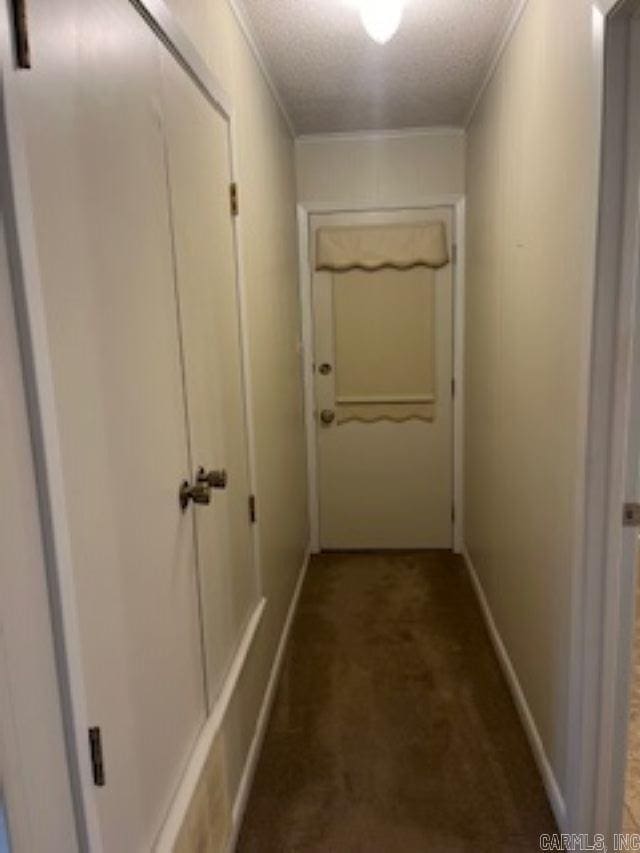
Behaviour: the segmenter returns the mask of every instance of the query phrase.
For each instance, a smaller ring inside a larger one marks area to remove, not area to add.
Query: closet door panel
[[[27,153],[55,388],[90,725],[101,727],[107,785],[95,790],[105,852],[150,850],[205,717],[205,708],[192,511],[182,513],[178,501],[179,484],[190,472],[180,357],[170,223],[159,99],[160,60],[165,50],[131,3],[117,0],[29,0],[33,69],[20,76],[20,97],[28,145]]]
[[[212,105],[183,70],[168,54],[163,60],[163,113],[166,138],[186,383],[194,477],[198,469],[226,471],[226,487],[212,489],[210,505],[195,507],[207,675],[210,703],[215,700],[258,596],[248,501],[250,489],[247,434],[243,384],[240,327],[232,219],[229,199],[230,163],[227,121]]]

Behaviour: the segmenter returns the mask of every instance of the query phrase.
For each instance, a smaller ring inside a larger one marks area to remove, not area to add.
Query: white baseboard
[[[233,853],[237,843],[251,787],[275,696],[276,689],[291,628],[310,559],[311,551],[307,548],[277,648],[263,700],[256,724],[254,735],[250,746],[242,776],[233,806],[232,819],[232,831],[226,853]]]
[[[493,618],[489,604],[466,547],[463,547],[463,555],[473,587],[480,605],[491,640],[508,685],[535,758],[553,812],[560,831],[566,831],[567,810],[565,802],[551,765],[546,754],[542,740],[517,675]]]

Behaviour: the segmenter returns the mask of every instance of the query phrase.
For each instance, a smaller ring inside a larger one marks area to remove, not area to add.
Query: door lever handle
[[[190,502],[200,505],[209,505],[211,501],[211,489],[207,482],[198,482],[192,485],[186,479],[181,485],[179,492],[179,502],[183,513],[187,508]]]
[[[216,489],[226,489],[228,482],[228,475],[225,469],[205,471],[205,469],[201,467],[198,472],[197,479],[197,483],[206,484],[211,488]]]

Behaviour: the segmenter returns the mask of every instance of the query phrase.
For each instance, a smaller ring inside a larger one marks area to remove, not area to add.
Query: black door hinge
[[[93,780],[95,785],[100,787],[105,786],[105,775],[101,735],[101,731],[99,727],[93,727],[89,729],[89,741]]]
[[[629,503],[625,503],[623,509],[623,525],[629,527],[640,527],[640,504],[631,502]]]
[[[257,518],[256,499],[255,495],[249,495],[249,519],[252,524],[256,523]]]
[[[455,523],[456,514],[455,511],[455,505],[452,504],[451,509],[451,522],[454,523]]]
[[[18,68],[27,69],[31,68],[30,50],[26,0],[12,0],[12,10],[16,64]]]
[[[455,378],[451,378],[451,394],[452,398],[455,398],[456,387],[456,383]]]
[[[230,207],[232,216],[237,216],[239,212],[239,205],[238,186],[236,182],[232,182],[230,185]]]

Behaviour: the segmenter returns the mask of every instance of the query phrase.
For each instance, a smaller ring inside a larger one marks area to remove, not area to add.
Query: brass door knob
[[[228,482],[228,475],[225,469],[205,471],[204,467],[199,469],[197,481],[200,483],[206,483],[210,487],[216,489],[226,489]]]
[[[330,425],[335,419],[335,413],[333,410],[325,409],[320,412],[320,419],[322,423],[326,425]]]
[[[202,482],[197,482],[193,485],[185,480],[181,485],[179,493],[179,502],[182,510],[185,511],[188,506],[190,501],[199,505],[209,505],[211,501],[211,488],[208,483]]]
[[[331,364],[324,362],[326,363],[322,363],[318,369],[320,374],[324,375],[328,375],[332,372],[332,368]]]

